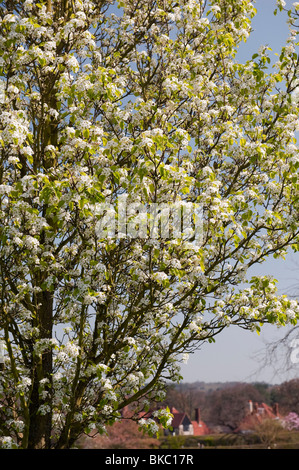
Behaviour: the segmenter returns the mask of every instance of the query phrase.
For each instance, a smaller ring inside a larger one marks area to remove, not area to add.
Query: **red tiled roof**
[[[260,406],[259,404],[257,410],[259,411],[266,416],[268,417],[266,418],[274,418],[278,416],[278,414],[275,414],[272,407],[271,407],[264,403],[263,402]]]

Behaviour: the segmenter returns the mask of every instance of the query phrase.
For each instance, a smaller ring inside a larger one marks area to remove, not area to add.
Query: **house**
[[[171,425],[172,429],[171,434],[174,435],[191,435],[198,436],[206,434],[210,432],[206,424],[201,420],[199,407],[195,411],[195,420],[191,420],[188,415],[188,414],[183,412],[179,412],[176,408],[173,407],[169,409],[173,415],[173,417]],[[166,435],[170,433],[169,431],[166,431]]]
[[[272,407],[264,403],[254,403],[249,399],[245,416],[238,427],[234,432],[239,432],[244,433],[252,431],[261,423],[266,419],[274,419],[278,420],[281,419],[281,415],[279,414],[278,405],[277,403]]]
[[[210,430],[206,424],[201,420],[200,412],[199,408],[195,409],[195,420],[190,419],[187,413],[183,412],[179,412],[175,407],[171,407],[170,411],[173,415],[171,426],[172,430],[167,429],[163,430],[165,435],[190,435],[199,436],[207,434],[210,434]],[[146,419],[153,419],[157,421],[156,417],[152,413],[156,410],[150,410],[146,412],[140,412],[138,415],[139,419],[143,418]],[[121,412],[122,418],[130,418],[133,414],[127,405]]]
[[[193,435],[193,427],[192,422],[186,413],[182,412],[179,412],[176,408],[172,407],[171,406],[170,411],[173,415],[173,417],[171,425],[172,429],[171,434],[176,435]]]

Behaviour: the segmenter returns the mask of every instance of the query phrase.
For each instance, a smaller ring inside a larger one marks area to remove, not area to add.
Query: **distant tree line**
[[[164,404],[175,407],[182,412],[186,412],[193,420],[195,417],[195,409],[200,408],[201,417],[205,422],[227,427],[234,430],[245,415],[248,405],[248,400],[259,403],[263,402],[271,406],[278,402],[279,412],[283,415],[293,412],[299,413],[299,379],[294,379],[278,385],[273,385],[265,383],[244,383],[224,384],[214,388],[202,387],[199,383],[189,384],[173,385],[169,386]]]

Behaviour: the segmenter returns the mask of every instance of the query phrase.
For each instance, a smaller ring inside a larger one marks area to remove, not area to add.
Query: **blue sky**
[[[244,381],[244,382],[263,381],[270,383],[279,383],[299,376],[299,364],[295,365],[290,373],[275,373],[274,367],[260,368],[263,363],[263,355],[258,352],[263,351],[269,341],[276,340],[284,335],[285,330],[271,325],[264,326],[260,335],[232,327],[221,333],[216,339],[216,343],[204,345],[199,351],[190,356],[188,363],[182,367],[183,382],[190,382],[200,381],[211,382]],[[256,0],[257,14],[252,23],[254,31],[245,45],[240,48],[239,61],[249,59],[256,52],[261,45],[267,45],[272,48],[273,58],[275,52],[279,52],[288,35],[288,28],[286,24],[286,13],[280,13],[274,16],[273,12],[276,6],[276,0]],[[299,296],[299,255],[291,254],[284,260],[277,260],[271,259],[253,270],[251,274],[272,274],[278,281],[279,294],[295,294],[297,286]],[[287,7],[291,7],[293,1],[286,0]]]

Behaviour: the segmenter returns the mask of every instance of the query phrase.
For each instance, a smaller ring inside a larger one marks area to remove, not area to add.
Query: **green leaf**
[[[83,131],[83,137],[87,139],[89,138],[90,132],[88,128],[85,128]]]

